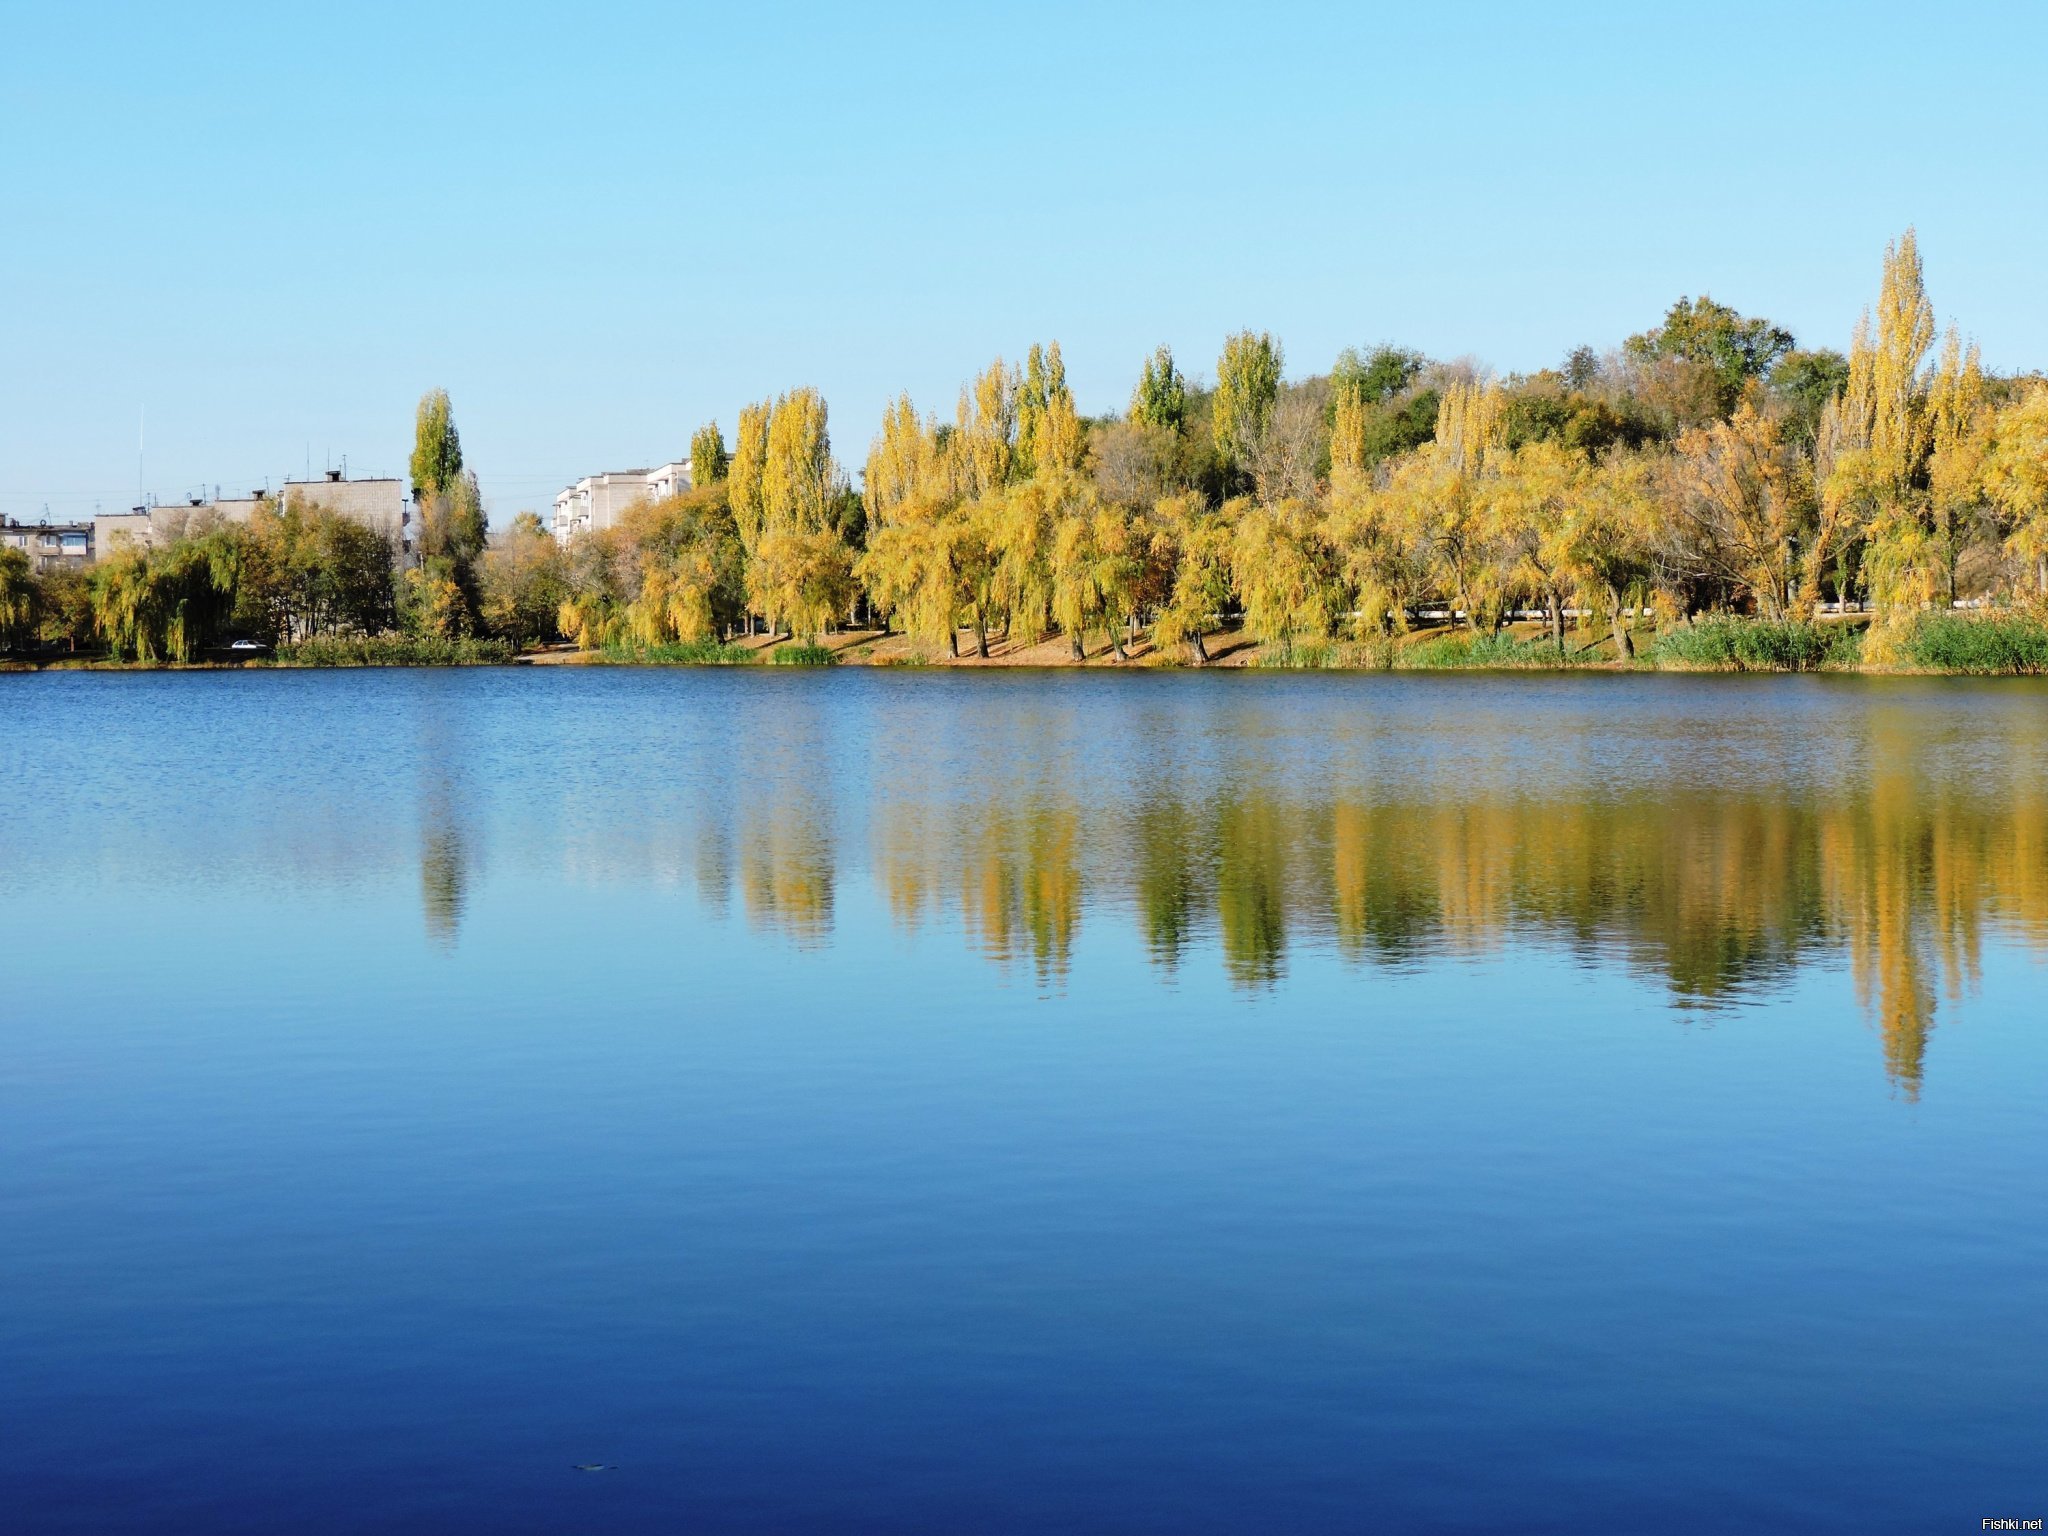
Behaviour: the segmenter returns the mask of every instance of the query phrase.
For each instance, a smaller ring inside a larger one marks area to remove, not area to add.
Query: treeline
[[[998,361],[964,387],[949,421],[897,400],[869,450],[858,495],[832,457],[824,402],[808,388],[742,411],[731,453],[715,424],[696,436],[697,490],[636,512],[549,560],[533,540],[522,565],[533,590],[561,587],[560,632],[590,645],[654,646],[712,640],[762,620],[805,640],[834,625],[880,620],[950,653],[1064,635],[1077,657],[1096,639],[1120,657],[1137,634],[1206,661],[1205,637],[1230,620],[1282,654],[1309,642],[1391,636],[1436,619],[1484,634],[1533,611],[1561,650],[1569,627],[1590,625],[1624,658],[1646,620],[1666,629],[1712,614],[1799,623],[1829,604],[1872,611],[1865,661],[1900,660],[1926,612],[1959,604],[2038,609],[2048,591],[2048,387],[2039,376],[1996,378],[1953,330],[1940,346],[1912,232],[1886,252],[1876,313],[1859,326],[1849,355],[1800,347],[1786,329],[1704,298],[1680,300],[1658,324],[1605,355],[1578,348],[1556,369],[1502,380],[1391,345],[1342,355],[1330,373],[1289,384],[1279,342],[1247,331],[1226,341],[1211,388],[1190,381],[1165,347],[1146,360],[1127,412],[1093,420],[1078,416],[1057,345],[1032,348],[1021,370]]]
[[[807,387],[740,411],[731,445],[714,422],[692,440],[694,489],[560,546],[530,512],[487,543],[474,477],[465,473],[445,393],[421,402],[412,477],[426,520],[421,568],[379,583],[377,559],[310,506],[103,563],[80,592],[0,568],[0,626],[99,636],[123,655],[178,655],[226,630],[284,639],[379,632],[576,643],[631,652],[706,646],[761,625],[809,643],[834,626],[891,626],[951,655],[1063,636],[1077,658],[1098,641],[1121,659],[1138,635],[1202,663],[1216,629],[1236,623],[1277,656],[1312,654],[1331,640],[1384,643],[1418,626],[1445,622],[1481,638],[1534,613],[1556,655],[1587,653],[1566,631],[1589,628],[1603,655],[1630,658],[1644,629],[1689,630],[1701,616],[1762,621],[1787,632],[1754,654],[1836,654],[1833,641],[1796,631],[1826,605],[1872,614],[1861,660],[1880,663],[1988,649],[1927,632],[1928,614],[1991,608],[2026,634],[1989,652],[2033,655],[2048,605],[2048,380],[1991,375],[1953,329],[1940,343],[1911,230],[1885,254],[1878,301],[1844,354],[1800,347],[1786,329],[1705,298],[1679,300],[1658,324],[1603,355],[1580,347],[1554,369],[1504,379],[1392,345],[1344,353],[1327,374],[1288,382],[1278,340],[1246,331],[1226,341],[1210,386],[1189,379],[1165,347],[1146,360],[1126,412],[1089,420],[1078,413],[1057,344],[1032,347],[1021,369],[998,360],[964,387],[949,420],[895,401],[867,453],[859,490],[833,453],[824,399]],[[1659,653],[1707,656],[1717,643],[1685,641]]]

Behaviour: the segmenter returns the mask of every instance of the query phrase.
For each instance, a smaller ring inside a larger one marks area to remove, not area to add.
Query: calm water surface
[[[0,1523],[31,1532],[1975,1531],[1982,1516],[2048,1514],[2048,689],[2032,684],[1860,680],[517,671],[0,677]]]

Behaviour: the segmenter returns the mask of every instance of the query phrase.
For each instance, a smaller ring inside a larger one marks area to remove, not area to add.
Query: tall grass
[[[701,641],[646,645],[627,640],[618,640],[604,646],[593,655],[593,659],[602,663],[716,666],[747,665],[757,661],[757,653],[748,647],[707,639]]]
[[[787,643],[774,648],[769,657],[771,664],[784,666],[821,667],[835,665],[836,657],[830,648],[817,644]]]
[[[2030,616],[2011,614],[1971,615],[1936,613],[1920,616],[1906,635],[1902,649],[1904,659],[1913,666],[1944,672],[1972,674],[2038,674],[2048,670],[2048,623]]]
[[[449,639],[399,634],[384,634],[368,636],[320,637],[279,645],[274,656],[275,666],[300,667],[449,666],[506,664],[514,659],[514,647],[508,640],[475,638]]]
[[[1844,625],[1825,625],[1804,621],[1772,621],[1724,617],[1676,628],[1660,636],[1645,656],[1653,666],[1685,669],[1792,672],[1855,666],[1861,656],[1863,631]]]
[[[1393,665],[1394,647],[1392,640],[1382,637],[1372,637],[1360,642],[1323,641],[1298,641],[1285,648],[1262,644],[1252,661],[1257,668],[1280,670],[1387,670]],[[1168,658],[1159,664],[1180,665],[1176,658]]]
[[[1520,637],[1503,632],[1479,634],[1448,634],[1429,638],[1399,653],[1395,664],[1403,669],[1427,670],[1463,668],[1478,669],[1549,669],[1585,665],[1588,658],[1570,642],[1562,650],[1548,637]]]

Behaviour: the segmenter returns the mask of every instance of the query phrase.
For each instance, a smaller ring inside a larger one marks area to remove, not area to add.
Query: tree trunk
[[[1557,589],[1553,588],[1548,592],[1548,604],[1549,624],[1554,645],[1560,652],[1564,649],[1563,615],[1560,597]]]
[[[1195,631],[1188,637],[1196,665],[1206,665],[1210,660],[1202,635],[1199,631]]]
[[[974,627],[976,639],[976,653],[980,659],[987,660],[989,656],[988,624],[986,615],[977,607],[974,619]]]
[[[1086,653],[1083,641],[1079,634],[1070,636],[1073,659],[1077,661],[1085,661]]]
[[[1634,644],[1628,628],[1628,617],[1626,605],[1616,604],[1613,621],[1613,632],[1616,644],[1618,658],[1624,660],[1632,660],[1636,653]]]
[[[1124,662],[1129,659],[1124,645],[1120,626],[1113,621],[1107,627],[1109,637],[1117,662]]]
[[[958,630],[956,626],[949,629],[948,638],[950,658],[957,660],[959,656],[958,639]]]

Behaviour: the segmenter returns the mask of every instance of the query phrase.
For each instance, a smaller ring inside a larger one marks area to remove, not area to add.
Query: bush
[[[1562,650],[1548,637],[1519,637],[1503,632],[1476,635],[1448,634],[1428,639],[1399,653],[1395,663],[1404,669],[1552,669],[1586,664],[1582,649],[1568,643]]]
[[[438,666],[508,664],[514,659],[514,646],[502,639],[454,639],[396,634],[349,637],[319,637],[278,646],[273,665],[300,667]]]
[[[1826,625],[1805,621],[1775,621],[1722,617],[1668,631],[1657,639],[1645,658],[1658,667],[1777,672],[1813,671],[1828,667],[1854,666],[1861,657],[1863,630],[1840,624]]]
[[[1949,613],[1921,615],[1904,640],[1903,655],[1912,665],[1938,671],[1973,674],[2037,674],[2048,670],[2048,623],[2019,614],[1971,616]]]
[[[777,647],[770,653],[769,660],[774,665],[811,667],[832,666],[836,660],[834,653],[827,647],[817,644],[787,643]]]
[[[625,640],[609,643],[593,654],[593,659],[602,663],[719,666],[753,664],[758,654],[747,647],[708,639],[694,642],[676,642],[649,646]]]

